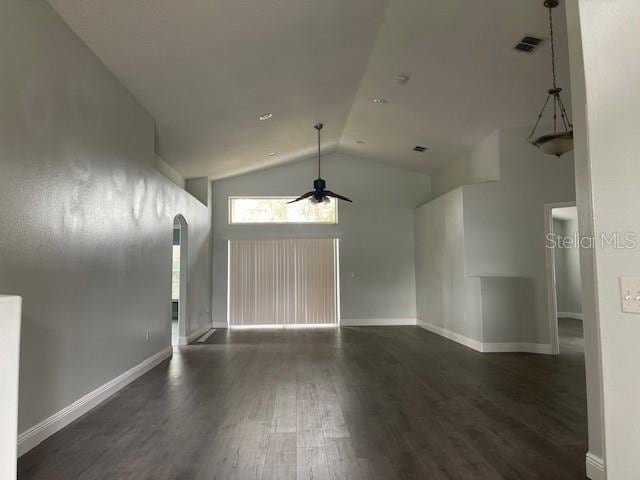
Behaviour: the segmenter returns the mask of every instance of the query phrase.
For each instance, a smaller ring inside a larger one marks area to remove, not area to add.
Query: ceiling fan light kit
[[[554,36],[553,21],[553,9],[559,6],[559,0],[544,0],[544,7],[548,9],[549,13],[550,38],[551,48],[551,56],[553,87],[548,90],[548,95],[531,133],[527,140],[547,154],[559,157],[573,150],[573,126],[564,105],[561,96],[562,89],[557,86],[556,66]],[[535,136],[536,131],[547,108],[551,103],[553,106],[553,132],[539,136]],[[558,120],[558,113],[560,116],[560,123]],[[562,129],[558,129],[561,124]]]
[[[308,198],[310,202],[315,204],[322,203],[329,203],[331,198],[352,202],[349,198],[346,197],[326,189],[326,182],[321,176],[321,131],[323,127],[322,122],[313,126],[317,130],[318,148],[318,178],[313,183],[315,189],[302,195],[294,200],[286,203],[294,203]]]

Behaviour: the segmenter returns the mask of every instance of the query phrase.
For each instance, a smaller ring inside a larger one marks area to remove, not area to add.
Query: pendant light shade
[[[544,0],[544,6],[549,10],[549,18],[551,49],[551,56],[553,87],[548,91],[548,95],[531,133],[527,140],[547,154],[559,157],[573,150],[573,126],[564,106],[561,96],[562,89],[557,86],[554,36],[553,21],[553,9],[559,5],[559,0]],[[536,136],[536,131],[546,110],[549,105],[552,105],[553,115],[553,132],[540,136]]]
[[[572,151],[574,147],[573,142],[573,132],[569,132],[567,133],[561,133],[544,135],[533,140],[532,143],[539,148],[545,153],[549,155],[554,155],[559,157],[566,153]]]

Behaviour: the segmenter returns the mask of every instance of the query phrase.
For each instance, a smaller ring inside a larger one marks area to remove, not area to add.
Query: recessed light
[[[402,73],[398,75],[397,78],[398,83],[403,84],[407,84],[410,79],[410,75],[407,73]]]
[[[377,104],[386,104],[388,103],[387,99],[379,97],[373,99],[373,102]]]
[[[278,155],[277,154],[276,152],[275,152],[271,152],[267,155],[271,157]]]
[[[257,118],[262,121],[267,120],[273,117],[273,114],[271,113],[266,113],[261,115]]]
[[[361,145],[367,143],[363,140],[356,140],[356,143]]]

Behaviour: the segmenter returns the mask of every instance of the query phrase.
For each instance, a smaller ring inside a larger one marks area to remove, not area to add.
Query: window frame
[[[233,208],[232,204],[234,199],[283,199],[292,200],[298,198],[299,195],[228,195],[228,225],[338,225],[339,221],[338,199],[332,199],[335,205],[335,222],[251,222],[233,222]],[[306,199],[302,201],[309,201]]]

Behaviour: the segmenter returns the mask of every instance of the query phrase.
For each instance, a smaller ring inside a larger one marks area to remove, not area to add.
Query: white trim
[[[19,399],[20,341],[22,298],[18,296],[0,295],[0,323],[2,330],[0,337],[0,378],[2,378],[2,393],[0,397],[0,478],[10,480],[17,479],[16,466]]]
[[[598,457],[590,452],[586,453],[586,475],[589,479],[594,480],[606,480],[606,470],[604,460]]]
[[[583,315],[582,313],[570,312],[557,312],[557,318],[570,318],[579,320],[583,320]]]
[[[482,342],[465,336],[438,326],[427,323],[419,320],[417,323],[418,326],[424,329],[470,348],[479,352],[482,352]]]
[[[429,323],[418,321],[417,325],[422,328],[479,352],[484,353],[514,352],[544,354],[552,354],[552,348],[551,344],[542,344],[523,342],[484,343],[480,341]]]
[[[335,299],[336,317],[338,325],[342,325],[341,312],[341,308],[340,304],[341,300],[340,289],[340,239],[335,237],[334,242],[334,261],[335,289],[334,293]]]
[[[213,322],[212,324],[212,328],[217,329],[227,329],[228,327],[228,326],[227,322]]]
[[[482,352],[485,353],[513,352],[530,353],[552,355],[553,353],[553,348],[551,344],[543,344],[523,342],[505,342],[501,343],[482,343]]]
[[[35,447],[43,441],[103,402],[136,379],[150,370],[172,355],[172,347],[167,347],[134,367],[82,397],[53,415],[23,432],[18,437],[18,456],[22,455]]]
[[[228,328],[227,325],[230,324],[230,314],[231,287],[231,263],[232,247],[232,243],[231,239],[227,239],[227,267],[226,290],[226,321],[224,326],[220,325],[216,325],[216,322],[213,322],[213,328]]]
[[[197,343],[203,343],[217,330],[213,329],[211,329],[207,332],[197,340]]]
[[[369,319],[341,319],[340,326],[346,327],[351,326],[407,326],[411,325],[413,326],[417,324],[417,320],[414,318],[371,318]]]
[[[229,329],[236,330],[241,330],[264,329],[278,329],[282,330],[287,329],[307,329],[330,328],[337,328],[339,324],[273,324],[271,325],[232,325]]]
[[[560,202],[544,204],[545,232],[545,269],[547,292],[547,302],[549,329],[551,341],[552,355],[560,355],[559,337],[556,286],[555,263],[555,249],[551,248],[547,248],[546,242],[549,234],[553,233],[553,218],[552,209],[557,208],[576,207],[576,201],[570,202]]]
[[[209,326],[205,326],[200,328],[199,328],[190,334],[186,337],[178,337],[178,345],[181,346],[187,345],[195,340],[200,337],[209,330],[212,328]]]
[[[189,242],[189,227],[185,217],[181,214],[176,214],[173,220],[173,227],[178,226],[180,234],[180,244],[179,242],[180,252],[179,292],[178,307],[178,345],[184,345],[188,343],[188,339],[184,337],[190,328],[190,311],[188,303],[188,296]]]

